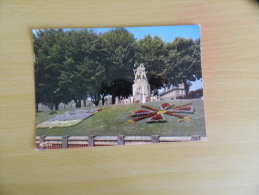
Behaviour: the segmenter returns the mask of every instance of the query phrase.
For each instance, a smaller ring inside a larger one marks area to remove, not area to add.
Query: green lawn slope
[[[41,129],[36,129],[36,135],[60,135],[58,136],[67,135],[81,136],[96,135],[111,136],[122,135],[147,136],[151,135],[170,136],[188,136],[195,135],[206,136],[204,110],[203,100],[173,100],[167,103],[172,103],[178,105],[189,103],[193,103],[194,108],[195,110],[194,114],[182,114],[188,116],[192,116],[192,122],[186,121],[181,122],[177,122],[178,118],[171,116],[165,115],[167,122],[165,123],[146,123],[147,119],[142,120],[134,124],[123,125],[124,123],[131,119],[132,119],[131,115],[135,110],[143,109],[140,104],[114,105],[99,107],[103,109],[89,118],[83,121],[79,124],[71,127],[63,128]],[[50,115],[49,112],[45,112],[37,113],[36,120],[36,124],[40,123],[59,114],[65,113],[65,110],[59,111],[54,115]],[[158,109],[158,105],[162,102],[153,102],[150,103],[145,104]],[[80,108],[83,109],[91,109],[89,108]]]

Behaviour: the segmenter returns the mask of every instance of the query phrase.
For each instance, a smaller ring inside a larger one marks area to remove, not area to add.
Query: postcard
[[[159,26],[137,27],[62,29],[32,29],[33,36],[35,79],[36,141],[36,149],[40,150],[74,148],[107,146],[195,141],[207,140],[206,133],[204,109],[201,61],[200,38],[200,25],[184,25],[182,26]]]

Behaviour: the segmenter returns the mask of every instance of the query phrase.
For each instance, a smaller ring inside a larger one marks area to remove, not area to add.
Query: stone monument
[[[132,87],[133,87],[133,98],[134,102],[138,102],[145,103],[147,97],[150,97],[151,93],[150,86],[147,79],[144,64],[140,64],[137,68],[138,69],[133,69],[135,76],[134,83]]]

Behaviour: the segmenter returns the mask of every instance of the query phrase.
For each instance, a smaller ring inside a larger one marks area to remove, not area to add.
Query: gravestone
[[[133,69],[135,76],[134,83],[132,87],[133,89],[133,98],[134,102],[139,102],[144,103],[146,102],[146,98],[150,97],[151,93],[150,88],[150,86],[147,79],[144,64],[140,64],[137,68],[138,69]]]

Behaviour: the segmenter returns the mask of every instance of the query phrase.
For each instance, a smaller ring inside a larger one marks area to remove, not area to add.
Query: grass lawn
[[[36,128],[36,135],[60,135],[58,136],[67,135],[81,136],[96,135],[104,135],[108,136],[113,135],[124,135],[147,136],[151,135],[170,136],[188,136],[195,135],[206,136],[203,100],[173,100],[167,103],[172,103],[176,105],[186,104],[192,102],[195,110],[194,114],[182,114],[188,116],[192,116],[192,122],[186,121],[181,122],[177,122],[178,118],[171,116],[165,115],[167,122],[165,123],[146,123],[147,119],[142,120],[137,122],[137,124],[131,124],[125,125],[123,124],[132,118],[130,114],[137,110],[143,110],[139,104],[114,105],[99,107],[103,109],[89,118],[83,121],[79,124],[71,127],[62,128],[42,129]],[[37,113],[36,120],[36,124],[40,123],[59,114],[66,112],[66,110],[61,110],[63,111],[59,111],[54,115],[50,115],[49,112],[45,112]],[[153,102],[150,103],[145,104],[158,109],[158,105],[162,102]],[[79,108],[82,109],[91,109],[89,108]]]

